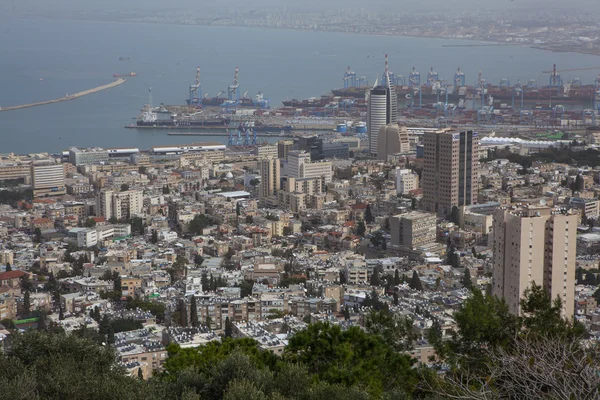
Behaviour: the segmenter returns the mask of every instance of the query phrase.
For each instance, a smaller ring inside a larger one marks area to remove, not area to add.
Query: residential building
[[[423,200],[422,204],[425,210],[445,216],[450,214],[453,207],[476,204],[478,196],[479,176],[479,140],[477,132],[471,131],[465,131],[459,132],[454,130],[447,129],[433,132],[424,132],[424,166],[422,176]]]
[[[143,205],[143,200],[142,191],[135,190],[131,190],[120,192],[115,192],[110,190],[99,193],[96,197],[96,216],[104,216],[107,220],[114,217],[118,220],[123,219],[128,219],[141,213]]]
[[[302,151],[290,151],[288,154],[287,175],[293,178],[321,178],[325,184],[326,183],[331,182],[333,175],[331,162],[326,161],[318,162],[311,162],[311,157],[309,153]]]
[[[415,211],[390,217],[391,241],[392,248],[398,248],[415,249],[419,247],[436,242],[436,215],[431,213],[427,213]]]
[[[407,128],[398,126],[398,123],[391,123],[380,128],[378,136],[377,155],[377,159],[387,161],[388,155],[393,154],[410,152],[410,143]]]
[[[412,191],[419,189],[419,179],[418,175],[415,171],[408,169],[404,169],[396,168],[396,191],[397,195],[408,195]]]
[[[31,165],[31,172],[33,195],[35,197],[59,196],[66,194],[65,183],[65,174],[63,164],[53,164],[37,165],[33,165]]]
[[[526,289],[530,288],[533,283],[544,287],[549,293],[552,299],[561,298],[564,317],[572,318],[574,311],[574,300],[577,227],[577,215],[546,207],[525,206],[521,208],[503,208],[496,211],[493,224],[493,294],[506,300],[510,311],[515,314],[520,314],[520,301]]]
[[[261,180],[259,188],[259,199],[264,202],[267,197],[275,197],[280,187],[280,161],[276,158],[266,158],[259,161]]]
[[[385,82],[381,85],[375,85],[368,93],[368,98],[367,123],[369,138],[369,148],[372,155],[377,156],[378,148],[378,137],[381,127],[391,124],[397,124],[397,97],[394,86],[389,78],[389,73],[386,65],[385,78]]]

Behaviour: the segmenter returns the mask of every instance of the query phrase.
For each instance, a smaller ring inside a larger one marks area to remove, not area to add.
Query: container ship
[[[575,79],[569,82],[564,83],[555,65],[550,72],[549,85],[540,87],[535,80],[530,80],[525,84],[518,83],[511,86],[509,79],[502,79],[498,85],[489,84],[482,76],[480,71],[476,85],[469,86],[465,84],[465,75],[459,68],[454,77],[454,84],[449,84],[444,80],[439,80],[438,75],[432,68],[427,75],[427,80],[425,84],[421,84],[421,78],[419,73],[413,69],[410,73],[407,80],[401,75],[394,76],[390,73],[397,95],[403,98],[420,97],[421,101],[430,102],[438,102],[447,97],[447,101],[456,103],[463,99],[479,99],[483,90],[486,97],[491,95],[496,101],[507,102],[515,100],[530,102],[534,101],[538,102],[587,103],[591,102],[600,93],[600,75],[595,79],[594,84],[583,85],[579,79]],[[364,99],[370,86],[357,86],[357,80],[348,82],[348,70],[344,77],[344,88],[331,90],[333,95],[344,98]]]
[[[189,88],[189,98],[185,100],[188,105],[198,108],[205,106],[215,106],[222,107],[229,111],[238,107],[247,108],[270,109],[270,100],[265,98],[262,92],[259,92],[254,99],[247,97],[248,91],[245,92],[243,96],[240,96],[239,81],[239,68],[236,66],[233,83],[227,87],[227,97],[221,96],[225,93],[222,91],[217,93],[215,97],[210,98],[208,92],[202,97],[202,90],[200,82],[200,67],[197,67],[195,82]]]

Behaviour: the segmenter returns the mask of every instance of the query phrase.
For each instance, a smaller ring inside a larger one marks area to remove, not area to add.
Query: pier
[[[14,106],[4,107],[0,107],[0,111],[9,111],[51,104],[72,100],[118,86],[126,82],[126,79],[119,78],[111,83],[69,95],[64,96],[66,97],[56,99]]]

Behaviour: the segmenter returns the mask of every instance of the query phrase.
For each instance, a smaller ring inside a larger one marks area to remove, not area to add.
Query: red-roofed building
[[[32,228],[34,231],[37,227],[41,230],[39,231],[45,231],[49,230],[54,229],[54,222],[51,220],[47,218],[37,218],[32,221]]]
[[[0,274],[0,286],[7,286],[12,288],[16,287],[20,287],[20,278],[25,275],[29,275],[25,272],[20,270],[13,270],[1,273]]]

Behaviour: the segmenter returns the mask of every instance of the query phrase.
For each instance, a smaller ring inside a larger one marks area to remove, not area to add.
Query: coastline
[[[442,41],[465,41],[481,43],[481,46],[518,46],[557,53],[573,53],[600,56],[600,49],[593,50],[577,49],[561,49],[549,48],[530,43],[513,43],[498,41],[492,41],[479,38],[459,38],[439,36],[401,34],[378,32],[357,32],[341,30],[330,30],[284,27],[276,27],[256,26],[232,24],[230,25],[219,25],[203,23],[196,23],[192,24],[172,22],[153,22],[147,21],[125,20],[96,19],[82,18],[69,18],[45,16],[31,16],[15,15],[14,18],[25,19],[36,19],[60,21],[78,21],[104,23],[138,24],[149,25],[165,25],[191,27],[206,27],[247,29],[266,30],[285,30],[303,32],[358,35],[371,36],[425,39],[434,39]],[[442,47],[476,47],[476,45],[468,45],[448,45]]]

